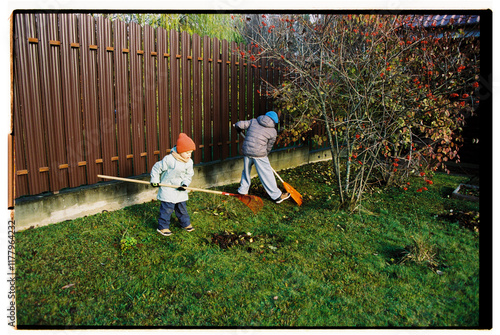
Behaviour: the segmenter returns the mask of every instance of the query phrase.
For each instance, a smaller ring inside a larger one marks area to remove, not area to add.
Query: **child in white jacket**
[[[150,175],[151,177],[150,182],[152,186],[159,187],[159,183],[174,185],[179,185],[179,188],[165,187],[160,187],[158,192],[157,199],[161,201],[157,231],[162,235],[169,236],[173,233],[169,230],[171,216],[174,211],[180,222],[181,227],[190,232],[195,229],[191,224],[189,215],[187,209],[188,191],[184,188],[190,185],[194,173],[191,155],[196,148],[194,141],[185,134],[181,133],[178,138],[176,146],[172,148],[171,152],[153,166]]]

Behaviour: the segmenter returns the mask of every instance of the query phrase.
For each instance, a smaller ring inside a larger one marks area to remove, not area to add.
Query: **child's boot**
[[[161,235],[165,236],[169,236],[173,233],[168,229],[161,229],[163,230],[158,229],[157,230]]]

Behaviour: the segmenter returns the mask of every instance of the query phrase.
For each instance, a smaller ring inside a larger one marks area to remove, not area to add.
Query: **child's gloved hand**
[[[185,187],[186,187],[188,186],[184,184],[180,184],[182,185],[176,189],[179,191],[186,191]]]
[[[159,184],[157,183],[151,183],[150,182],[151,186],[155,187],[159,187]]]

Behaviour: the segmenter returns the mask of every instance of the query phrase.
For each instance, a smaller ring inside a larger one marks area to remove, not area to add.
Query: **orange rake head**
[[[256,214],[262,209],[264,205],[263,201],[260,197],[251,195],[245,195],[222,192],[223,194],[233,196],[237,198],[247,206],[255,214]]]
[[[235,194],[236,197],[248,207],[251,209],[254,214],[257,214],[263,207],[264,206],[263,201],[260,197],[249,195],[245,195]]]
[[[301,194],[292,187],[292,186],[285,182],[283,182],[283,185],[285,189],[291,196],[296,203],[300,206],[302,205],[302,198]]]

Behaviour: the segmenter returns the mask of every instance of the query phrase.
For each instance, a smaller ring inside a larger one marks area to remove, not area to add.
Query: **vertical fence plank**
[[[282,82],[281,61],[277,61],[276,63],[275,61],[275,79],[276,87],[280,89],[282,86]]]
[[[273,60],[271,64],[271,79],[273,88],[280,89],[281,85],[280,80],[279,74],[280,76],[279,68],[280,60]],[[277,127],[278,134],[281,133],[281,128],[282,130],[285,123],[285,114],[281,113],[277,106],[274,102],[274,99],[270,99],[270,110],[274,110],[278,114],[279,120]],[[280,140],[276,145],[277,149],[286,147]]]
[[[25,137],[26,137],[23,122],[23,117],[21,105],[21,100],[19,96],[20,87],[21,80],[15,75],[14,84],[14,127],[14,162],[15,172],[22,171],[27,171],[28,169],[26,158]],[[15,173],[14,194],[14,198],[30,194],[29,189],[29,185],[28,174]],[[16,67],[15,74],[20,73]],[[19,44],[17,40],[15,44]]]
[[[261,114],[263,114],[269,111],[268,105],[269,85],[269,66],[268,59],[263,58],[262,57],[260,61],[261,65],[261,77],[260,81],[262,84],[261,101],[260,99],[261,104],[260,106]]]
[[[62,188],[68,187],[68,174],[67,169],[58,168],[67,162],[64,143],[65,131],[63,116],[62,97],[61,89],[60,54],[59,45],[51,45],[49,41],[59,41],[58,32],[58,25],[57,14],[36,14],[37,22],[37,29],[39,32],[39,53],[41,64],[40,68],[41,72],[41,91],[43,114],[46,125],[51,128],[50,131],[46,131],[49,175],[50,187],[50,191],[58,191]]]
[[[270,110],[274,110],[274,105],[272,100],[272,96],[274,89],[275,80],[274,79],[274,60],[268,59],[267,64],[268,67],[267,72],[267,79],[269,83],[268,85],[268,89],[266,102],[267,102],[266,106],[267,106],[266,110],[268,111]]]
[[[118,160],[119,176],[126,177],[133,175],[133,159],[126,158],[132,153],[131,142],[129,96],[129,86],[128,88],[129,78],[128,64],[130,50],[128,48],[127,25],[123,22],[118,20],[113,22],[114,28],[114,44],[115,80],[115,101],[116,111],[117,133],[117,142]]]
[[[275,63],[276,65],[276,60],[270,60],[269,63],[269,75],[271,86],[270,94],[268,100],[269,106],[269,110],[274,110],[278,113],[280,111],[275,110],[276,108],[274,103],[274,99],[272,97],[275,88],[277,88],[276,74]]]
[[[246,115],[245,119],[250,119],[254,116],[253,112],[254,106],[254,84],[255,70],[254,66],[256,66],[252,60],[247,56],[246,68],[247,80],[246,88],[247,86],[246,103]],[[252,47],[249,47],[247,51],[247,55],[251,55]]]
[[[85,166],[79,166],[79,162],[85,161],[81,102],[80,95],[80,85],[79,56],[80,50],[78,42],[77,27],[77,14],[58,14],[60,27],[61,57],[61,77],[63,108],[65,117],[66,153],[69,177],[69,187],[76,187],[86,183]]]
[[[181,115],[180,96],[180,70],[179,37],[179,33],[171,29],[170,34],[170,39],[169,43],[170,51],[170,72],[171,76],[170,80],[171,96],[171,142],[173,146],[175,145],[179,134],[181,131],[181,120],[180,113]]]
[[[280,61],[279,64],[279,72],[278,77],[279,77],[278,81],[281,88],[286,81],[286,73],[284,69],[285,69],[286,64],[282,61]],[[288,128],[288,127],[290,124],[290,116],[287,114],[286,114],[282,117],[283,119],[283,127]]]
[[[159,128],[159,148],[160,152],[159,159],[161,159],[167,154],[170,147],[170,140],[169,133],[170,135],[169,118],[169,86],[168,59],[169,61],[168,52],[168,34],[166,30],[162,28],[157,28],[157,41],[158,63],[158,106]]]
[[[285,81],[284,77],[284,73],[283,69],[285,65],[284,66],[284,61],[280,60],[277,63],[277,79],[278,87],[281,88],[283,87]],[[287,113],[283,113],[281,116],[282,121],[281,126],[285,128],[287,127],[288,123],[288,117]]]
[[[267,72],[267,79],[269,83],[268,86],[268,91],[266,95],[267,96],[266,103],[267,101],[266,108],[267,111],[274,110],[274,106],[271,98],[274,90],[274,82],[275,84],[274,77],[274,68],[273,63],[274,65],[274,60],[269,59],[267,62],[267,67],[268,65]],[[277,114],[278,112],[279,111],[275,111]]]
[[[245,120],[247,116],[246,117],[248,105],[246,102],[247,90],[247,67],[245,58],[246,52],[245,46],[242,42],[239,46],[240,51],[238,55],[239,69],[239,99],[238,103],[239,107],[238,121],[241,120]],[[238,143],[242,143],[242,138],[243,137],[239,136]],[[238,145],[238,154],[240,151],[241,146]]]
[[[158,27],[157,32],[158,69],[158,101],[159,135],[159,141],[160,155],[159,159],[161,159],[167,154],[170,148],[169,103],[169,92],[170,94],[168,83],[169,83],[168,66],[168,34],[166,30]]]
[[[102,173],[102,165],[95,161],[101,157],[100,146],[100,136],[98,114],[97,87],[97,61],[95,33],[95,23],[93,17],[82,15],[79,21],[80,44],[81,50],[81,66],[82,108],[84,119],[85,145],[86,156],[87,178],[88,184],[93,184],[97,182],[97,174]]]
[[[261,115],[261,108],[262,108],[261,104],[262,100],[263,92],[265,89],[261,81],[262,73],[262,59],[258,59],[255,63],[256,66],[255,70],[255,74],[253,78],[254,82],[254,117],[257,117]],[[258,54],[258,48],[255,48],[254,54]]]
[[[211,85],[212,81],[212,67],[210,61],[213,57],[212,55],[211,40],[207,35],[203,39],[203,162],[208,162],[212,160],[212,155],[211,144],[213,143],[212,128],[212,108],[213,86]]]
[[[182,131],[188,135],[188,136],[192,137],[192,119],[191,114],[192,110],[191,91],[191,61],[187,58],[191,56],[190,39],[190,35],[186,32],[181,32],[181,69],[182,79],[181,83],[182,87],[182,97],[181,101],[182,113]]]
[[[213,160],[219,160],[221,157],[220,147],[222,143],[221,128],[221,121],[220,117],[221,109],[221,92],[220,88],[221,78],[221,73],[220,46],[220,42],[217,38],[213,38],[213,60],[212,64],[213,70],[213,110],[212,115],[213,129],[212,144],[213,142],[212,152],[213,156]]]
[[[18,77],[21,82],[19,91],[23,113],[23,121],[26,128],[25,134],[26,138],[26,154],[29,185],[31,194],[37,194],[49,190],[48,177],[48,173],[38,170],[43,167],[47,167],[46,156],[46,152],[44,140],[43,119],[40,99],[41,95],[39,82],[38,43],[29,43],[28,38],[38,38],[35,29],[35,14],[21,14],[16,21],[16,27],[19,35],[18,42],[18,58],[20,62],[18,69]]]
[[[255,117],[262,115],[265,107],[264,103],[265,99],[266,86],[262,81],[263,76],[265,71],[264,64],[264,59],[260,58],[257,62],[256,75],[254,79],[255,83],[256,90],[259,90],[255,96],[255,110],[254,108]]]
[[[221,158],[225,159],[229,157],[229,115],[230,111],[229,106],[229,66],[227,63],[229,59],[228,54],[229,48],[227,40],[222,40],[221,47],[221,88],[221,107],[220,111],[221,129]]]
[[[135,23],[129,23],[130,62],[130,68],[131,78],[130,85],[131,113],[131,120],[133,151],[133,155],[134,175],[139,175],[146,172],[146,160],[143,154],[145,151],[144,110],[143,71],[143,55],[141,26]]]
[[[98,85],[98,95],[100,122],[100,129],[102,160],[102,170],[105,175],[117,175],[117,168],[118,162],[113,158],[117,156],[116,143],[116,127],[114,97],[114,86],[113,53],[111,23],[109,20],[102,17],[97,17],[97,25]]]
[[[279,89],[280,86],[279,81],[278,62],[279,61],[273,60],[272,63],[272,69],[271,71],[272,81],[274,88]],[[274,99],[270,99],[271,106],[270,107],[271,109],[276,111],[278,114],[280,114],[281,113],[277,110],[276,110],[277,108],[276,104],[274,103]],[[280,117],[280,124],[282,124],[281,119]]]
[[[158,161],[158,155],[154,152],[158,152],[157,107],[156,98],[157,94],[156,87],[156,59],[157,55],[155,43],[155,30],[150,26],[145,25],[144,28],[144,51],[145,103],[146,129],[147,166],[147,171],[151,171],[152,166]]]
[[[28,162],[32,167],[30,170],[37,176],[38,184],[40,188],[39,192],[49,191],[49,176],[46,170],[47,164],[47,146],[45,134],[46,124],[44,120],[41,97],[40,68],[47,65],[40,63],[39,55],[40,47],[38,44],[29,44],[28,48],[29,60],[29,68],[28,72],[30,76],[29,80],[32,81],[30,88],[32,88],[29,99],[31,102],[30,107],[32,110],[28,116],[29,121],[27,121],[28,126],[29,148]],[[36,16],[29,13],[27,25],[28,36],[37,36],[36,25]],[[32,165],[30,163],[34,157],[34,164]]]
[[[232,126],[234,124],[238,121],[239,114],[238,113],[238,97],[239,73],[238,68],[239,70],[238,55],[239,55],[238,50],[237,44],[235,42],[231,42],[230,47],[230,65],[231,95],[230,118],[231,149],[230,157],[235,157],[237,154],[238,144],[237,146],[238,135],[236,131]]]
[[[200,145],[202,142],[202,130],[203,132],[202,123],[202,84],[201,59],[200,61],[201,53],[201,40],[199,35],[193,33],[192,40],[192,52],[193,74],[193,127],[194,131],[193,135],[193,139],[196,145],[197,149],[194,153],[193,159],[195,164],[201,163],[202,153],[200,149]]]

